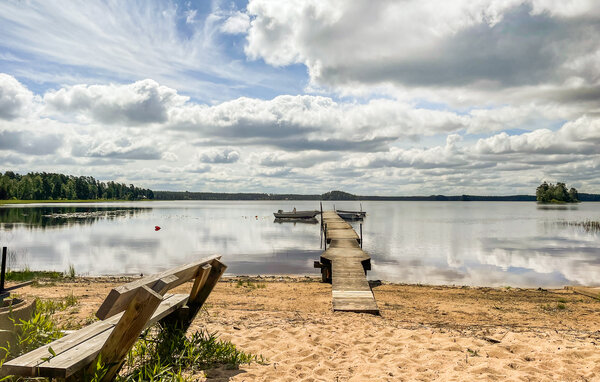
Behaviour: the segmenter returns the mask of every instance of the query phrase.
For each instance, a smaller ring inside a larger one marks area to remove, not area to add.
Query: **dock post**
[[[7,247],[3,247],[2,250],[2,261],[1,265],[0,284],[0,293],[4,291],[5,281],[6,261],[7,251]]]
[[[362,223],[360,223],[360,246],[362,250],[363,247],[363,234]]]
[[[321,225],[321,229],[322,231],[324,227],[323,223],[324,225],[323,218],[323,213],[322,200],[320,203],[320,213],[321,223],[320,221]]]

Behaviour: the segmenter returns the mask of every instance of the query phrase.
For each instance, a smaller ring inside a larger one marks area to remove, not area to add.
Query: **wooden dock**
[[[328,247],[321,257],[320,262],[315,262],[315,267],[321,268],[323,281],[332,283],[333,310],[365,313],[380,314],[372,291],[366,277],[366,272],[371,269],[370,258],[360,247],[360,237],[353,229],[351,225],[346,222],[333,211],[325,211],[322,215],[322,224],[325,236],[325,240]]]

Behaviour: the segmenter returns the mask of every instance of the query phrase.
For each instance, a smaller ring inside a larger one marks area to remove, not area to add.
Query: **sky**
[[[339,189],[362,195],[488,195],[533,194],[541,181],[564,182],[582,192],[600,193],[600,7],[595,0],[437,0],[374,1],[364,0],[134,1],[5,1],[0,2],[0,171],[65,173],[129,183],[158,190],[179,190],[219,192],[320,193]]]

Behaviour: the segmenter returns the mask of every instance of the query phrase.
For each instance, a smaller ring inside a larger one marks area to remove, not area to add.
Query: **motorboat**
[[[282,210],[278,210],[278,211],[274,213],[275,218],[280,219],[310,219],[315,218],[315,216],[320,212],[318,211],[313,210],[307,211],[297,211],[295,207],[291,212],[285,212]]]
[[[342,219],[347,220],[362,220],[365,215],[358,212],[349,211],[345,211],[343,212],[339,210],[336,210],[336,212]]]

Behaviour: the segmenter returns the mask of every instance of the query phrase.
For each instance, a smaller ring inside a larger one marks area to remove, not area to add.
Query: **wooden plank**
[[[192,303],[197,303],[198,296],[207,279],[210,272],[212,266],[207,264],[201,267],[199,272],[195,280],[194,284],[190,293],[189,302]]]
[[[102,347],[99,356],[106,365],[110,365],[102,381],[112,381],[120,368],[125,357],[143,330],[146,324],[153,315],[155,311],[162,301],[163,296],[145,285],[140,287],[119,321],[112,331]],[[97,363],[93,361],[90,371],[94,371]],[[164,289],[164,285],[158,287]],[[162,282],[165,278],[158,280]],[[165,285],[168,281],[162,283]]]
[[[370,268],[370,257],[359,246],[359,237],[349,224],[345,222],[333,211],[325,211],[323,217],[327,239],[330,246],[321,256],[321,264],[331,264],[332,299],[333,311],[357,312],[379,314],[379,310],[364,271]]]
[[[160,283],[160,280],[173,275],[177,277],[177,280],[167,285],[169,290],[188,281],[195,277],[198,273],[198,269],[204,265],[209,264],[222,258],[218,255],[205,258],[198,261],[191,263],[148,277],[143,278],[118,287],[111,290],[109,294],[97,311],[96,315],[99,319],[103,320],[124,310],[127,306],[138,288],[142,286],[146,286],[152,289],[156,283]]]
[[[346,222],[340,222],[332,221],[326,223],[326,229],[332,229],[330,230],[337,229],[351,229],[352,227],[351,225]]]
[[[184,327],[189,326],[217,283],[228,266],[215,259],[212,263],[203,285],[195,296],[193,302],[192,300],[188,301],[187,305],[189,308],[189,314],[187,322]]]
[[[179,279],[177,276],[173,275],[169,275],[169,276],[164,277],[159,280],[152,286],[152,290],[162,296],[163,295],[170,289],[171,289],[171,285],[175,284],[178,280]]]
[[[328,240],[352,239],[359,240],[359,236],[358,235],[354,230],[350,229],[346,229],[344,230],[332,230],[327,233],[327,236]]]
[[[40,376],[52,378],[67,378],[79,370],[88,363],[95,359],[111,331],[121,317],[122,313],[112,317],[107,320],[94,323],[51,343],[5,363],[0,370],[0,376],[14,375],[35,377]],[[170,294],[165,296],[161,303],[143,329],[148,328],[186,304],[189,296],[185,294]],[[47,361],[41,360],[51,356],[48,350],[51,346],[57,355]]]
[[[337,248],[360,248],[360,246],[357,239],[342,239],[340,240],[331,240],[330,243],[330,247]]]

